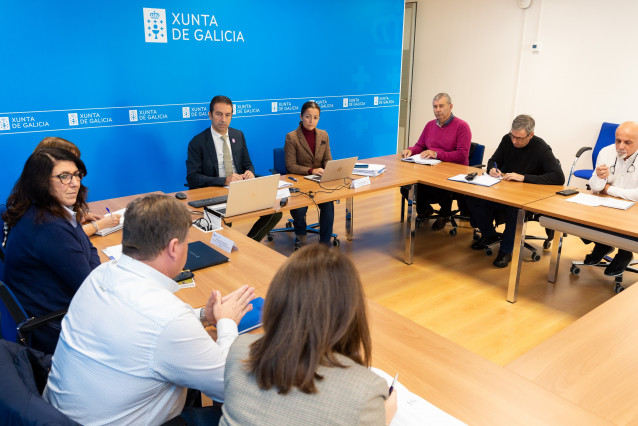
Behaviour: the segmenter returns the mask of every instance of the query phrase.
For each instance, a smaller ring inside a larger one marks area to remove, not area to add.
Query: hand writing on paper
[[[524,175],[523,175],[516,173],[505,173],[507,174],[503,175],[502,179],[505,180],[515,181],[522,182],[524,181]]]
[[[248,303],[255,298],[254,293],[254,288],[245,285],[226,296],[222,297],[220,292],[216,290],[212,292],[205,307],[204,313],[207,319],[211,324],[216,325],[217,321],[222,318],[230,318],[238,324],[243,316],[252,309],[252,305]]]
[[[495,167],[494,167],[490,169],[489,174],[491,176],[496,178],[500,178],[503,176],[500,170]]]
[[[401,152],[401,158],[406,158],[412,156],[412,151],[410,149],[406,149]]]
[[[393,391],[385,401],[386,424],[389,425],[397,411],[397,406],[398,402],[397,397],[397,391],[395,388]]]
[[[603,164],[596,168],[596,176],[601,179],[607,179],[609,176],[609,168],[607,165]]]

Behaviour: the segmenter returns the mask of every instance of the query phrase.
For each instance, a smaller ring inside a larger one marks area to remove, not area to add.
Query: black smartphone
[[[563,189],[565,190],[558,191],[555,193],[559,195],[566,196],[573,195],[579,193],[579,191],[574,189]]]
[[[181,272],[174,278],[174,281],[178,282],[189,279],[194,277],[194,274],[189,270],[185,270]]]
[[[474,179],[477,175],[477,174],[478,173],[475,172],[471,173],[465,176],[465,179],[468,181],[470,181]]]

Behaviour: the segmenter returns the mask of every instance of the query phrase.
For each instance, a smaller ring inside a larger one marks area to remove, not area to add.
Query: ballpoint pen
[[[105,208],[108,213],[108,214],[112,214],[111,213],[108,207],[105,207]]]
[[[397,380],[399,372],[395,376],[393,381],[389,389],[389,391],[388,395],[391,395],[394,389],[395,384]]]
[[[295,182],[299,182],[298,181],[296,178],[288,176],[290,177],[287,178]]]

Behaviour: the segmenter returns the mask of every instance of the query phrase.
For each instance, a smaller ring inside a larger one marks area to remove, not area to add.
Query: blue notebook
[[[242,319],[238,325],[239,334],[242,334],[259,327],[262,325],[262,316],[264,300],[262,297],[258,297],[251,301],[253,309],[246,314]]]

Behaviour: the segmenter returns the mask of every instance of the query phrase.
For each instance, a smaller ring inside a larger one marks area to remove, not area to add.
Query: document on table
[[[435,165],[441,162],[441,160],[429,158],[422,158],[419,153],[414,155],[406,158],[402,158],[401,161],[410,162],[418,164],[427,165]]]
[[[425,424],[430,425],[466,425],[464,423],[415,394],[411,392],[397,380],[393,388],[398,392],[397,411],[389,426],[420,426]],[[390,386],[394,378],[384,371],[374,367],[370,367],[372,371],[384,379]]]
[[[104,254],[112,260],[117,260],[121,257],[122,251],[122,244],[121,244],[113,246],[109,247],[108,247],[102,250]]]
[[[384,172],[386,167],[382,164],[357,163],[356,163],[355,167],[352,172],[353,175],[369,176],[372,177],[377,176]]]
[[[500,182],[501,179],[493,177],[487,174],[485,174],[478,176],[478,175],[472,180],[467,180],[464,178],[468,175],[464,174],[460,174],[455,176],[448,178],[448,180],[456,181],[488,187]]]
[[[96,232],[95,234],[100,236],[104,236],[120,230],[123,226],[124,217],[126,209],[126,208],[116,211],[112,213],[121,215],[120,221],[119,224],[113,227],[102,229]]]
[[[567,201],[583,205],[596,207],[599,206],[609,207],[619,209],[626,210],[635,204],[635,202],[608,197],[603,197],[595,195],[589,194],[580,193],[576,195],[565,200]]]
[[[293,184],[294,183],[290,182],[279,180],[278,187],[278,189],[289,187],[293,185]]]

